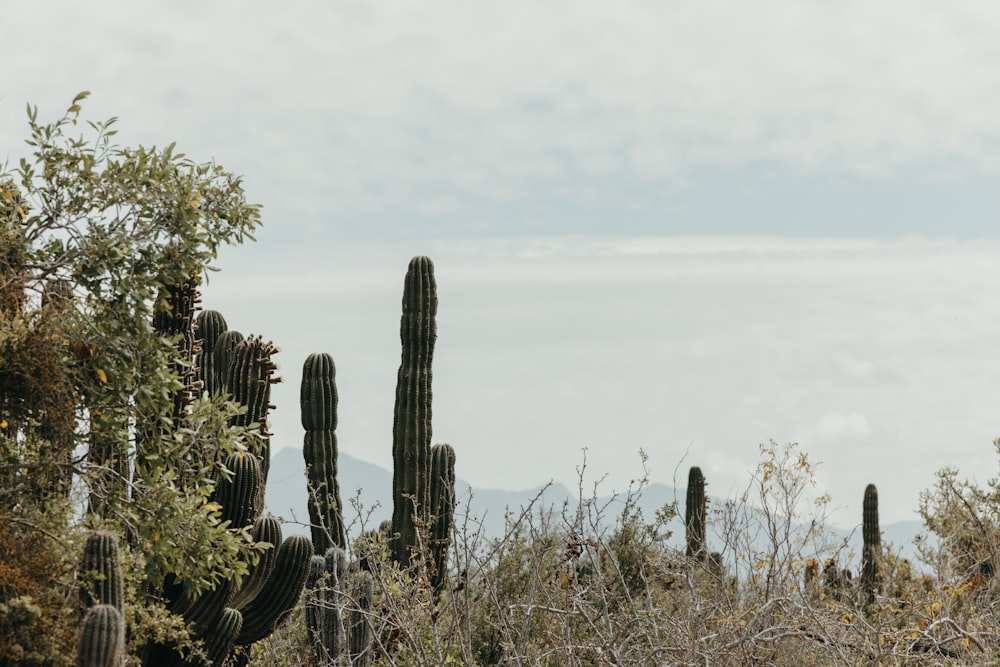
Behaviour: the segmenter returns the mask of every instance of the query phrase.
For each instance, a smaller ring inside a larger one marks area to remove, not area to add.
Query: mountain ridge
[[[535,519],[541,517],[551,521],[560,520],[570,523],[581,506],[580,499],[562,484],[552,483],[519,490],[475,488],[460,478],[456,483],[457,504],[455,522],[459,531],[478,541],[504,537],[509,518],[515,519],[528,510]],[[338,458],[338,477],[341,481],[341,497],[344,504],[344,520],[352,537],[392,516],[392,472],[378,466],[341,452]],[[309,534],[308,522],[305,465],[300,451],[295,448],[283,448],[272,453],[265,505],[268,511],[280,517],[288,534]],[[605,520],[601,527],[609,528],[628,506],[641,512],[645,521],[652,521],[657,511],[675,503],[678,511],[683,512],[683,490],[654,481],[640,488],[633,499],[622,493],[584,499],[584,504],[593,503]],[[923,532],[923,522],[912,520],[881,525],[882,541],[901,557],[917,563],[917,549],[913,539]],[[844,564],[856,566],[861,551],[860,516],[858,523],[849,528],[830,526],[831,537],[846,544]],[[671,543],[683,548],[684,528],[682,518],[675,516],[665,525],[672,531]],[[709,546],[720,544],[720,537],[712,535],[710,523]]]

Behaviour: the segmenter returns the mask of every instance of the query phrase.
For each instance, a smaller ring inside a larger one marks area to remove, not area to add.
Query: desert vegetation
[[[262,337],[231,331],[222,313],[199,306],[198,286],[222,246],[250,239],[261,219],[236,177],[215,165],[195,163],[173,149],[125,149],[113,144],[114,122],[80,123],[82,94],[61,118],[46,124],[29,108],[31,159],[0,175],[0,544],[0,663],[31,665],[725,665],[986,664],[1000,659],[1000,631],[996,619],[1000,488],[964,481],[957,470],[944,470],[922,496],[919,510],[927,525],[918,563],[905,561],[880,539],[877,480],[859,492],[863,549],[858,559],[825,528],[830,497],[814,494],[815,465],[797,444],[764,443],[742,495],[711,499],[701,467],[690,466],[685,498],[645,515],[637,503],[647,482],[644,474],[611,505],[581,485],[578,503],[556,509],[534,504],[511,512],[502,536],[487,536],[454,493],[462,446],[432,443],[432,372],[438,303],[433,261],[415,256],[403,277],[400,362],[392,421],[393,519],[376,526],[364,510],[344,503],[337,466],[338,399],[334,356],[320,351],[304,359],[300,401],[311,536],[283,536],[281,523],[263,510],[271,448],[268,417],[276,347]],[[669,538],[681,526],[683,548]]]

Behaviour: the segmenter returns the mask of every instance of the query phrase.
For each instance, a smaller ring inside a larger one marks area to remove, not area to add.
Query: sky
[[[606,473],[605,491],[642,475],[641,449],[652,480],[683,485],[688,465],[701,465],[714,495],[739,493],[764,441],[797,442],[819,463],[819,489],[831,491],[841,525],[857,524],[865,484],[879,485],[883,521],[913,518],[919,494],[945,465],[985,482],[998,471],[992,440],[1000,434],[1000,291],[1000,189],[1000,6],[990,2],[649,1],[341,2],[19,2],[0,0],[0,13],[22,29],[6,30],[0,53],[8,64],[0,94],[0,161],[26,155],[26,104],[38,105],[40,119],[57,117],[80,90],[92,91],[82,115],[95,121],[117,116],[121,144],[167,145],[242,175],[249,199],[262,204],[265,224],[253,245],[224,250],[204,294],[204,306],[224,312],[232,327],[275,340],[285,382],[275,391],[274,446],[297,447],[301,441],[297,402],[301,363],[310,352],[329,351],[338,363],[341,450],[389,468],[402,279],[410,256],[426,253],[436,262],[440,301],[434,392],[434,439],[457,447],[459,476],[480,487],[525,488],[553,479],[574,488],[585,453],[587,485]]]

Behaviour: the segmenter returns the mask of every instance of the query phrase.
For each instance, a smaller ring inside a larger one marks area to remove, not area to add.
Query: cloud
[[[834,440],[846,437],[859,436],[866,436],[872,434],[872,429],[868,419],[865,415],[858,412],[851,412],[847,413],[832,411],[825,414],[812,429],[818,438],[826,440]]]
[[[866,178],[958,179],[996,170],[1000,129],[995,71],[1000,64],[1000,8],[981,2],[886,4],[852,1],[833,4],[721,0],[692,4],[513,1],[490,7],[448,0],[426,7],[395,0],[379,4],[307,2],[256,7],[252,13],[231,0],[193,9],[182,4],[139,7],[118,0],[84,11],[72,3],[23,3],[14,11],[18,25],[46,25],[47,43],[67,47],[39,49],[34,30],[11,31],[2,47],[9,60],[21,53],[0,101],[0,124],[22,128],[24,102],[39,103],[47,116],[63,108],[79,88],[96,93],[88,108],[97,118],[120,114],[128,141],[164,144],[175,139],[192,154],[216,158],[243,174],[278,218],[305,217],[317,228],[325,219],[388,224],[403,217],[427,231],[442,232],[462,221],[466,230],[496,230],[516,222],[521,232],[549,228],[554,217],[571,217],[587,229],[612,215],[669,220],[670,196],[700,183],[704,170],[735,170],[741,180],[764,167]],[[0,155],[18,155],[17,135],[8,131]]]

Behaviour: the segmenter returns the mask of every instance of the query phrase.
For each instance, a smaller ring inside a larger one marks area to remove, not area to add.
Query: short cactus
[[[448,551],[450,546],[456,500],[455,495],[455,452],[452,446],[447,444],[437,444],[431,448],[431,510],[430,551],[432,566],[430,579],[434,590],[439,593],[443,589],[447,573]]]
[[[214,310],[202,310],[196,318],[194,335],[199,344],[199,353],[196,358],[197,378],[202,383],[200,391],[212,396],[222,389],[222,385],[218,379],[222,373],[217,370],[218,362],[216,347],[219,339],[228,328],[228,324],[222,314]]]
[[[685,511],[686,541],[686,555],[690,558],[702,560],[707,556],[705,540],[706,531],[705,526],[706,505],[705,488],[705,478],[699,466],[692,466],[689,472]]]
[[[107,604],[99,604],[89,608],[83,619],[77,645],[77,667],[117,667],[122,663],[125,640],[124,624],[122,614],[115,606]]]
[[[313,556],[307,587],[309,591],[306,604],[307,631],[311,640],[316,665],[333,665],[345,649],[345,629],[342,617],[342,605],[340,587],[346,568],[346,557],[344,551],[338,547],[332,547],[322,556]]]
[[[111,533],[104,531],[96,531],[89,534],[85,542],[83,559],[79,568],[81,583],[81,597],[86,607],[103,604],[115,607],[120,613],[124,613],[121,568],[117,538]]]
[[[235,640],[242,628],[243,622],[242,614],[238,610],[226,607],[223,611],[218,621],[211,632],[205,634],[203,638],[205,649],[210,665],[222,667],[232,652]]]
[[[351,592],[352,604],[348,613],[347,624],[350,664],[359,667],[371,662],[373,650],[373,641],[372,628],[369,616],[373,605],[374,595],[374,581],[370,572],[359,570],[352,579]]]

